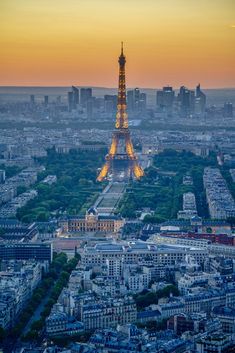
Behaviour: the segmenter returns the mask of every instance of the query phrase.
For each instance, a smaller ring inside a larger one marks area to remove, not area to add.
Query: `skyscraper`
[[[70,112],[75,109],[76,109],[78,104],[79,104],[79,89],[74,86],[72,86],[72,91],[70,92],[68,92],[68,108],[69,112]]]
[[[57,96],[56,99],[56,103],[57,105],[61,104],[61,96]]]
[[[165,111],[170,111],[172,110],[175,96],[175,92],[174,92],[172,87],[168,86],[164,87],[163,88],[161,91],[157,91],[156,99],[157,107]]]
[[[44,97],[44,104],[47,108],[49,101],[49,96],[47,95],[45,96]]]
[[[127,108],[129,113],[135,112],[136,114],[145,112],[146,108],[146,93],[141,93],[138,87],[133,90],[131,90],[127,91]]]
[[[81,106],[85,108],[88,100],[92,98],[92,88],[81,88],[80,91],[80,102]]]
[[[143,113],[146,111],[147,105],[147,97],[146,93],[140,93],[139,106],[139,111]]]
[[[127,93],[127,106],[128,112],[133,112],[134,108],[134,91],[132,90],[128,90]]]
[[[33,105],[35,102],[35,96],[34,95],[30,95],[30,103]]]
[[[73,108],[73,92],[68,92],[68,111],[71,112]]]
[[[79,92],[78,88],[77,88],[73,86],[72,85],[73,99],[74,110],[79,103]]]
[[[93,115],[94,101],[92,98],[93,97],[89,98],[86,102],[86,110],[87,118],[88,120],[92,120],[93,119]]]
[[[104,98],[104,104],[105,112],[108,113],[113,113],[115,111],[117,104],[117,95],[105,95]]]
[[[180,89],[178,96],[179,107],[180,109],[180,113],[182,117],[187,117],[192,114],[194,113],[195,101],[195,95],[194,91],[192,91],[183,86],[181,86]]]
[[[140,92],[139,88],[135,88],[134,91],[134,110],[135,112],[139,112],[139,106],[140,96]]]
[[[196,88],[195,105],[195,112],[200,114],[205,112],[206,104],[206,95],[201,91],[200,84],[198,84],[198,86]]]
[[[233,104],[230,102],[226,102],[224,103],[223,112],[223,116],[226,118],[232,118],[233,116]]]

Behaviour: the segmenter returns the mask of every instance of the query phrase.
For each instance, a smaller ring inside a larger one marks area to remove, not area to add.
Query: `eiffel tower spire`
[[[127,109],[126,96],[125,72],[125,67],[126,59],[124,54],[123,53],[123,43],[122,41],[121,48],[121,54],[118,61],[119,63],[119,75],[118,96],[117,111],[116,118],[116,122],[115,126],[117,129],[124,128],[128,128],[128,118],[126,110]]]
[[[117,165],[121,163],[120,161],[125,161],[129,163],[126,164],[126,171],[130,172],[130,177],[133,173],[136,179],[140,179],[144,174],[144,173],[141,167],[138,163],[131,140],[129,131],[128,126],[128,118],[127,109],[126,94],[125,71],[125,67],[126,59],[123,50],[123,41],[121,44],[121,53],[118,60],[119,66],[119,73],[118,96],[117,109],[116,118],[115,129],[113,133],[111,146],[110,147],[109,152],[106,157],[106,161],[99,174],[97,178],[98,181],[102,181],[108,174],[110,171],[113,175],[114,170],[117,169]],[[122,139],[124,143],[125,147],[125,153],[118,153],[118,146]]]

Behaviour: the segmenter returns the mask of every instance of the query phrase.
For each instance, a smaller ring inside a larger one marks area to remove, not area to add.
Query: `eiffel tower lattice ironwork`
[[[122,42],[121,50],[121,54],[118,61],[119,63],[119,79],[118,96],[117,109],[115,129],[112,136],[112,142],[108,153],[106,156],[106,161],[101,170],[97,178],[98,181],[102,181],[107,177],[109,173],[113,174],[116,168],[114,167],[121,163],[119,162],[124,162],[125,167],[129,172],[129,176],[133,176],[137,179],[140,179],[144,174],[143,170],[139,164],[136,156],[134,150],[133,145],[131,141],[130,132],[128,126],[128,119],[126,97],[125,69],[126,58],[123,53],[123,44]],[[124,150],[120,152],[118,149],[122,141],[124,145]]]

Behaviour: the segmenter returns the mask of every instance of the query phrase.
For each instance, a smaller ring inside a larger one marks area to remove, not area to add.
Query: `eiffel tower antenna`
[[[117,109],[116,118],[115,129],[112,136],[112,140],[110,148],[108,153],[106,156],[106,161],[101,170],[97,178],[98,181],[103,181],[108,175],[110,173],[113,175],[115,171],[121,163],[125,163],[125,167],[126,171],[129,171],[130,176],[133,175],[136,179],[140,179],[144,174],[143,170],[139,164],[136,156],[134,150],[130,135],[130,132],[128,126],[128,116],[127,111],[126,92],[125,69],[126,58],[123,52],[123,42],[121,42],[121,53],[118,60],[119,66],[119,73],[118,96]],[[125,152],[121,154],[118,150],[118,147],[121,143],[122,141],[125,146]]]

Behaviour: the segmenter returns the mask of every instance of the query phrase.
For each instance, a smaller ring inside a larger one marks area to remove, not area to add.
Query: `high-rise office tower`
[[[156,94],[156,104],[158,108],[164,108],[164,93],[162,89],[161,91],[157,91]]]
[[[68,92],[68,108],[69,112],[70,112],[75,109],[76,109],[78,104],[79,104],[79,89],[74,86],[72,86],[72,91],[70,92]]]
[[[73,92],[68,92],[68,108],[69,112],[71,112],[73,108]]]
[[[93,115],[94,101],[92,98],[93,97],[89,98],[86,102],[86,108],[87,118],[88,120],[92,120],[93,119]]]
[[[232,118],[233,116],[233,104],[230,102],[226,102],[224,103],[223,112],[223,116],[226,118]]]
[[[104,108],[106,113],[113,113],[115,111],[117,104],[117,95],[105,95],[104,98]]]
[[[136,113],[142,113],[146,111],[146,94],[140,92],[139,88],[134,88],[136,89],[127,91],[127,108],[129,113],[135,112]]]
[[[195,113],[203,113],[205,112],[206,104],[206,96],[201,90],[200,84],[198,84],[196,88],[195,105]]]
[[[35,102],[35,96],[34,95],[30,95],[30,103],[33,105]]]
[[[44,97],[44,104],[47,108],[49,101],[49,96],[47,95],[45,96]]]
[[[135,88],[134,91],[134,111],[139,112],[139,106],[140,96],[140,92],[139,88]]]
[[[79,103],[79,89],[74,86],[72,86],[73,100],[74,110]]]
[[[127,93],[127,106],[128,112],[133,112],[134,108],[134,91],[132,90],[128,90]]]
[[[80,103],[82,107],[86,107],[86,104],[88,100],[92,98],[92,88],[81,88],[80,91]]]
[[[180,112],[182,116],[183,117],[187,117],[192,114],[194,113],[195,103],[195,95],[194,91],[192,91],[183,86],[181,86],[180,89],[180,91],[178,95],[178,99],[180,106]]]
[[[92,97],[93,101],[93,104],[95,108],[96,109],[100,111],[102,111],[100,110],[104,111],[105,105],[105,103],[104,98],[100,97]]]
[[[147,105],[147,97],[146,93],[140,93],[139,106],[139,111],[143,113],[146,111]]]
[[[121,49],[121,54],[119,57],[119,77],[118,98],[115,131],[113,132],[112,141],[109,151],[106,157],[106,161],[101,170],[98,176],[97,180],[102,181],[110,173],[112,176],[113,180],[119,180],[120,178],[124,179],[128,179],[133,176],[137,179],[140,179],[144,174],[143,170],[139,164],[131,141],[129,128],[128,127],[128,119],[126,99],[125,67],[126,59],[123,52],[123,45]]]
[[[164,87],[163,88],[161,91],[157,91],[156,99],[157,107],[165,111],[170,111],[172,110],[175,97],[175,93],[172,87],[168,86]]]

